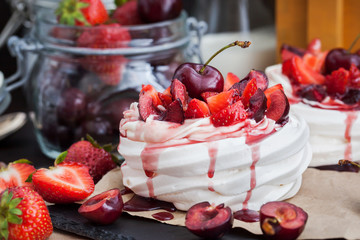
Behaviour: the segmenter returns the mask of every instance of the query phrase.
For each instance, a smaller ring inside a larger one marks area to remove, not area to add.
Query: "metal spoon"
[[[0,140],[1,140],[10,135],[18,130],[22,127],[23,127],[27,120],[26,114],[22,112],[13,112],[15,113],[11,113],[0,116]]]

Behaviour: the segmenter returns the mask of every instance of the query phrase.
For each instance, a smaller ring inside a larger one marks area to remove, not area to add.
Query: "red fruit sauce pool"
[[[174,217],[174,215],[169,212],[159,212],[154,214],[151,216],[158,220],[163,221],[168,221],[173,219]]]

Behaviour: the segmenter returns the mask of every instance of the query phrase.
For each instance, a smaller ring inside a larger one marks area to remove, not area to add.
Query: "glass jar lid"
[[[36,41],[40,43],[45,50],[52,50],[81,55],[126,55],[128,56],[153,53],[184,47],[190,42],[190,31],[187,21],[188,17],[185,11],[177,18],[172,20],[149,24],[127,26],[115,24],[94,26],[90,27],[86,26],[71,26],[58,24],[56,19],[52,11],[45,10],[38,13],[35,28],[33,35]],[[85,48],[78,45],[77,42],[78,37],[85,32],[92,32],[89,34],[95,34],[105,29],[108,31],[120,31],[120,28],[131,37],[118,41],[115,47],[97,48]]]

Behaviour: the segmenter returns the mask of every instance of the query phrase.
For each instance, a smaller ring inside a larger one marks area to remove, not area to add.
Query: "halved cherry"
[[[267,99],[264,93],[261,89],[257,89],[257,90],[250,98],[249,102],[248,117],[251,118],[252,118],[257,122],[263,119],[265,112],[267,108]]]
[[[166,111],[162,112],[158,119],[158,120],[162,121],[166,121],[171,122],[183,124],[185,118],[182,104],[180,99],[178,98],[177,98],[167,107]]]
[[[259,70],[253,70],[255,69],[251,70],[245,78],[250,80],[255,78],[257,87],[264,91],[268,88],[269,82],[268,78],[264,72]]]
[[[156,91],[154,87],[150,85],[144,85],[141,90],[139,96],[139,111],[141,119],[145,121],[151,115],[158,115],[160,111],[157,109],[158,105],[162,105],[162,103],[157,91]]]
[[[232,228],[233,222],[233,215],[231,209],[223,204],[217,205],[219,206],[212,205],[208,202],[202,202],[197,204],[196,204],[189,209],[186,215],[185,221],[185,225],[187,229],[196,235],[208,239],[216,239],[220,238],[227,232]]]
[[[170,90],[173,100],[179,99],[180,100],[184,111],[186,111],[188,104],[188,100],[189,98],[186,87],[183,83],[176,79],[173,79],[171,85]]]
[[[92,222],[99,224],[104,225],[110,224],[117,220],[117,219],[121,214],[124,206],[120,190],[116,188],[104,192],[97,195],[89,199],[82,204],[78,210],[80,214]]]
[[[267,239],[286,240],[294,240],[301,234],[305,227],[308,217],[307,213],[302,209],[293,204],[285,202],[276,201],[272,202],[269,202],[263,205],[260,209],[260,223],[261,229]]]
[[[287,98],[285,94],[281,89],[276,89],[275,91],[271,91],[274,89],[270,89],[269,91],[265,91],[265,94],[267,98],[267,106],[268,106],[267,110],[265,114],[268,118],[272,119],[278,123],[282,123],[283,121],[287,119],[289,113],[290,107],[290,105]]]

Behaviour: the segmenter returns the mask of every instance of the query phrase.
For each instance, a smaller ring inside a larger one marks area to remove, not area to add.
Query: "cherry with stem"
[[[219,50],[209,58],[209,59],[205,64],[185,63],[181,64],[175,71],[173,79],[177,79],[185,85],[189,95],[192,98],[202,99],[201,94],[205,92],[222,92],[224,85],[224,79],[222,75],[219,70],[214,67],[210,66],[209,64],[218,54],[231,47],[238,46],[242,48],[246,48],[250,46],[251,42],[249,41],[234,41]]]

